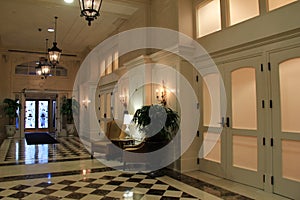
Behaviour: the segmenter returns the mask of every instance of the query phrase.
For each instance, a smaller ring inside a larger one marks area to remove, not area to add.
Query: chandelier
[[[47,56],[48,40],[47,38],[46,40],[46,56],[40,58],[38,66],[36,68],[36,75],[42,76],[42,80],[44,78],[46,78],[51,75],[51,67],[52,67],[50,63],[48,63]]]
[[[88,22],[88,25],[91,26],[91,22],[99,16],[100,16],[100,9],[102,4],[102,0],[79,0],[81,12],[81,16],[83,17],[83,15]]]
[[[57,27],[57,18],[59,17],[55,16],[55,27],[54,38],[53,47],[50,49],[48,49],[49,59],[50,63],[54,66],[59,63],[60,58],[62,50],[57,47],[56,37]]]

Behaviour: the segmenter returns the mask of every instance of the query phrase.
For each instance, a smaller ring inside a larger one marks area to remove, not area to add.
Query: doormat
[[[25,136],[26,141],[27,145],[46,144],[51,144],[60,143],[57,140],[47,133],[26,133]]]

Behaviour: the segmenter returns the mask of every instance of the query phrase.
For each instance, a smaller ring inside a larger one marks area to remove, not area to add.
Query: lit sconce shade
[[[82,105],[83,105],[86,110],[88,106],[88,105],[91,101],[88,99],[84,99],[86,100],[82,100]]]
[[[155,90],[155,95],[158,102],[164,106],[166,106],[167,102],[167,91],[164,81],[162,81],[162,85],[163,85],[161,89],[160,90],[158,89]]]
[[[133,117],[133,115],[128,114],[124,114],[124,119],[123,124],[126,125],[130,125],[132,121]]]

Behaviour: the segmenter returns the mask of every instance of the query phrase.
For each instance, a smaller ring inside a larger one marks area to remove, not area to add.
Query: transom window
[[[36,75],[36,68],[38,64],[38,61],[32,61],[24,63],[23,63],[16,66],[15,69],[15,74],[18,75]],[[52,69],[51,74],[55,76],[67,76],[67,69],[64,67],[60,65],[57,65],[56,67]]]
[[[295,2],[298,0],[268,0],[268,10],[271,11],[284,6],[293,2]]]
[[[119,68],[119,56],[118,51],[114,51],[113,53],[107,55],[105,59],[101,62],[100,67],[100,75],[101,77],[107,75],[111,74],[111,73]]]
[[[209,34],[219,31],[227,26],[231,26],[245,21],[251,19],[260,15],[260,0],[197,0],[201,2],[196,6],[196,24],[197,38],[200,38]],[[271,11],[300,0],[264,0],[265,6],[268,10],[263,12]],[[265,12],[261,14],[266,14]]]
[[[245,1],[237,0],[228,0],[229,4],[229,11],[230,21],[229,25],[233,25],[244,21],[250,19],[259,15],[259,1],[257,0],[249,0]]]
[[[220,0],[209,0],[211,1],[206,1],[198,5],[197,10],[197,35],[198,37],[202,37],[211,33],[221,30],[221,13]]]

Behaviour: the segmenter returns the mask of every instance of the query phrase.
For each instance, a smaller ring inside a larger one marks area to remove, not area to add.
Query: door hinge
[[[200,106],[199,102],[198,104],[197,102],[197,108],[199,111]]]
[[[230,118],[228,116],[226,119],[226,127],[230,127]]]
[[[268,70],[271,71],[271,63],[269,61],[268,66]]]
[[[264,70],[263,64],[261,64],[261,72],[265,71]]]
[[[265,183],[265,180],[266,176],[264,174],[263,176],[263,183]]]
[[[198,129],[197,133],[197,137],[200,137],[200,131]]]
[[[265,102],[266,101],[262,100],[262,108],[265,108]]]
[[[271,138],[271,141],[270,144],[272,148],[274,145],[274,140],[275,139]]]
[[[197,159],[197,163],[199,166],[200,162],[200,159],[198,157]]]
[[[273,108],[273,102],[274,101],[270,100],[270,108]]]
[[[263,141],[263,146],[267,145],[266,144],[266,138],[264,136]]]
[[[196,82],[199,82],[199,77],[200,76],[196,75]]]
[[[274,176],[271,176],[271,185],[274,185]]]

